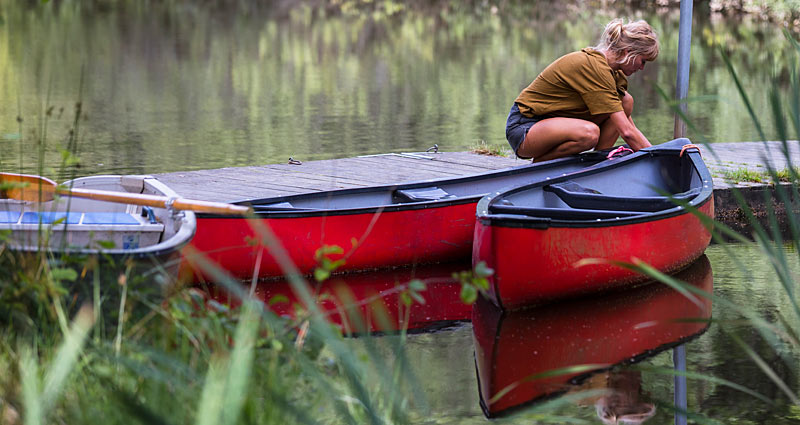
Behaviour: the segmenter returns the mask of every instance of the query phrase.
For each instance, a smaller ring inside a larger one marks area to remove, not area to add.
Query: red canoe
[[[571,175],[519,187],[483,198],[478,206],[473,248],[473,263],[484,262],[496,272],[490,279],[490,294],[496,304],[509,310],[565,297],[609,289],[643,281],[641,275],[613,264],[608,261],[634,262],[639,259],[664,272],[672,272],[686,266],[700,256],[710,242],[711,234],[698,217],[676,202],[688,205],[711,217],[714,215],[712,179],[697,148],[683,149],[688,139],[679,139],[612,161],[608,161]],[[599,263],[579,263],[588,259],[600,259]]]
[[[473,334],[481,404],[487,417],[499,416],[535,402],[558,396],[572,390],[583,390],[588,388],[574,388],[574,384],[587,383],[587,379],[616,365],[636,362],[678,345],[703,332],[710,322],[690,319],[711,319],[711,299],[697,295],[690,299],[662,283],[652,283],[627,291],[545,305],[539,308],[507,312],[482,299],[473,308]],[[713,278],[710,264],[706,256],[702,257],[675,277],[710,294],[713,289]],[[549,374],[545,372],[584,365],[584,370]]]
[[[316,295],[317,306],[328,318],[331,323],[339,325],[345,334],[371,332],[394,332],[402,329],[418,331],[436,329],[456,323],[470,320],[472,307],[460,300],[461,283],[452,277],[454,272],[469,270],[471,266],[468,262],[461,262],[394,269],[375,272],[336,275],[310,291]],[[298,311],[308,311],[293,290],[291,284],[284,280],[271,280],[257,285],[255,295],[267,304],[272,311],[281,316],[296,319]],[[424,300],[424,304],[415,299],[409,306],[402,301],[402,293],[408,291],[408,283],[415,279],[422,281],[427,289],[417,292]],[[212,298],[224,303],[231,301],[223,290],[215,286],[216,293],[212,294]]]
[[[238,278],[250,278],[257,268],[260,277],[277,277],[286,274],[272,255],[276,247],[269,246],[262,250],[253,241],[263,240],[263,231],[256,229],[270,229],[295,266],[304,274],[312,272],[317,265],[314,252],[325,245],[341,247],[344,253],[329,256],[333,260],[344,259],[345,263],[337,271],[360,270],[449,261],[468,260],[471,251],[475,217],[475,207],[480,197],[504,187],[519,185],[576,171],[605,160],[605,152],[588,152],[580,155],[537,164],[532,164],[470,176],[397,185],[338,190],[237,202],[254,207],[257,218],[255,222],[239,217],[198,214],[196,234],[184,256],[189,267],[202,254]]]

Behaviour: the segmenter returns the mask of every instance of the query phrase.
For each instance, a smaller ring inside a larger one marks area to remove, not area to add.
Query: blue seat
[[[130,214],[121,212],[94,212],[84,214],[83,224],[115,225],[140,225],[140,222]]]
[[[9,224],[18,223],[21,212],[4,211],[0,211],[0,223]]]
[[[41,221],[42,224],[52,224],[57,221],[61,224],[77,224],[80,222],[81,214],[76,212],[71,213],[61,212],[24,212],[22,219],[22,224],[37,224]]]

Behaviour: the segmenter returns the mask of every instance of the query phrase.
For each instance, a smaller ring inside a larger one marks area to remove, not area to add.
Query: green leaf
[[[334,254],[343,254],[343,250],[340,246],[336,245],[324,245],[315,251],[315,258],[320,259],[327,255]]]
[[[77,272],[70,268],[55,268],[51,270],[51,276],[54,280],[61,281],[67,280],[71,282],[76,280],[78,276]]]
[[[401,292],[400,295],[401,302],[407,307],[411,305],[413,302],[411,297],[408,292]]]
[[[408,284],[408,288],[412,290],[417,292],[426,290],[427,289],[426,285],[422,280],[418,279],[412,279]]]
[[[466,304],[473,304],[477,299],[478,294],[477,290],[474,286],[470,285],[463,285],[460,293],[460,297],[462,301]]]
[[[286,304],[290,303],[290,301],[288,297],[282,294],[279,294],[274,296],[269,299],[268,303],[269,307],[279,303],[286,303]]]
[[[316,268],[314,271],[314,276],[316,281],[321,282],[325,281],[326,280],[330,277],[330,271],[324,268]]]

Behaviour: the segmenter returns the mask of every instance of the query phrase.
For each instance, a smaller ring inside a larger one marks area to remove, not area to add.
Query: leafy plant
[[[469,270],[453,273],[453,278],[461,283],[461,288],[460,297],[463,302],[467,304],[472,304],[476,301],[479,294],[486,294],[489,288],[488,278],[495,272],[486,266],[485,262],[480,262],[474,266],[474,270]]]
[[[314,271],[314,276],[317,282],[322,282],[328,279],[333,272],[340,267],[345,264],[345,259],[341,258],[337,260],[333,260],[329,257],[332,255],[341,255],[345,253],[342,248],[338,246],[323,245],[315,251],[315,260],[318,265]]]

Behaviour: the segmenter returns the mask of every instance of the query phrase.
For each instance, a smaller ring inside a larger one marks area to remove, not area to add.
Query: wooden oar
[[[162,208],[170,207],[176,209],[230,215],[245,215],[251,212],[251,208],[242,206],[216,202],[203,201],[144,194],[135,194],[103,190],[71,189],[60,186],[50,179],[34,175],[30,175],[7,173],[0,173],[0,197],[26,201],[43,202],[52,200],[56,194],[111,202],[123,203]]]

